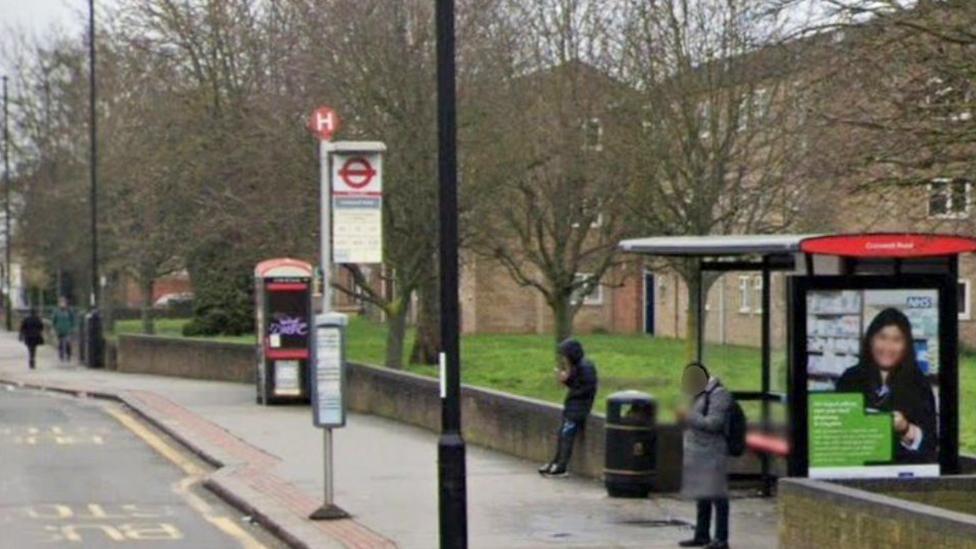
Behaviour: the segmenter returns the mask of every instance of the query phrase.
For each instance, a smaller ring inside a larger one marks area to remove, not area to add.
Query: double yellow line
[[[207,521],[224,533],[237,541],[246,549],[266,549],[266,547],[255,539],[233,519],[218,514],[211,505],[192,491],[192,487],[203,480],[207,472],[186,456],[134,418],[114,406],[109,406],[106,411],[124,426],[156,451],[182,470],[188,476],[173,485],[173,490]]]

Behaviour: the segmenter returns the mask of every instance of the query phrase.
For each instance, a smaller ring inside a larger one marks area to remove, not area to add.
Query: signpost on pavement
[[[330,145],[332,170],[333,233],[332,238],[334,262],[338,264],[370,264],[382,262],[382,157],[385,147],[382,143],[362,142],[343,142]]]
[[[385,151],[385,144],[372,142],[330,142],[340,124],[338,115],[332,108],[322,107],[315,110],[309,120],[309,130],[320,139],[320,175],[322,303],[321,314],[316,316],[312,375],[310,376],[314,425],[323,429],[324,471],[324,503],[309,518],[315,520],[331,520],[349,517],[334,501],[332,429],[345,427],[345,332],[348,321],[346,315],[331,311],[332,263],[370,263],[382,263],[382,155]]]

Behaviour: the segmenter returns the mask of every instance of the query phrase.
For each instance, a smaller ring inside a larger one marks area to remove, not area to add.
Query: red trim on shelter
[[[269,291],[296,292],[304,291],[308,289],[308,285],[304,283],[295,283],[273,282],[267,284],[267,288]]]
[[[803,240],[800,244],[801,251],[810,254],[832,255],[846,257],[875,258],[917,258],[948,256],[976,252],[976,239],[967,237],[931,234],[855,234],[815,237]]]

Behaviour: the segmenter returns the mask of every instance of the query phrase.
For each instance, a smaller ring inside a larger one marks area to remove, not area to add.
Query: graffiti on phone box
[[[272,320],[269,329],[269,333],[285,336],[303,336],[308,335],[308,323],[303,319],[299,317],[293,317],[286,315],[281,315]]]

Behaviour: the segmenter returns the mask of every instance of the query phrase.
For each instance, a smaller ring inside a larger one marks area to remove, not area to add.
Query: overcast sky
[[[86,24],[87,0],[0,0],[0,41],[11,31],[19,33],[25,32],[37,36],[48,34],[52,27],[56,26],[67,32],[80,32]],[[4,60],[0,58],[0,70],[5,69]],[[104,1],[96,0],[96,6]]]
[[[0,0],[0,23],[5,31],[11,27],[27,29],[35,33],[42,33],[53,24],[57,24],[63,28],[80,29],[83,22],[77,20],[87,11],[87,2],[83,0]]]

